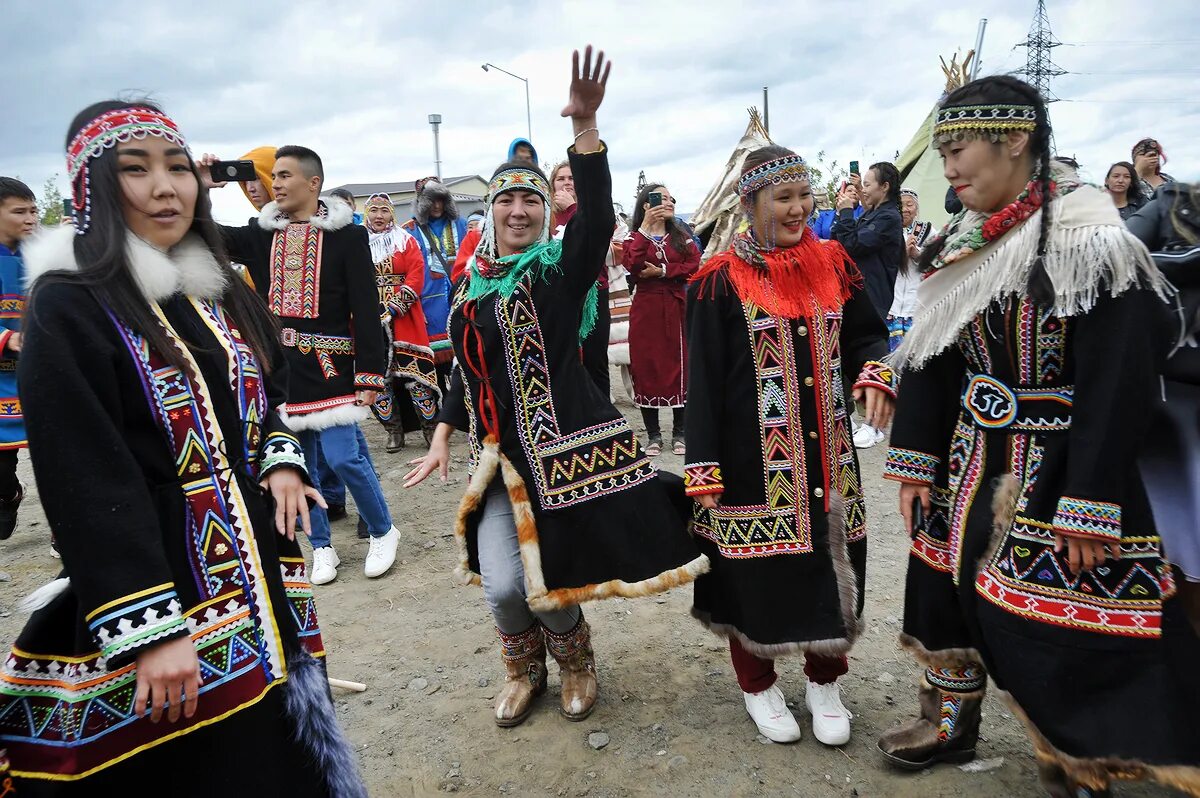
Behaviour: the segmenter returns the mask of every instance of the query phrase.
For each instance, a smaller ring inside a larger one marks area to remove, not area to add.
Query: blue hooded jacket
[[[536,149],[528,139],[522,137],[518,137],[513,140],[510,145],[508,151],[507,160],[511,161],[515,159],[515,152],[517,147],[522,144],[530,148],[533,154],[533,162],[538,164],[538,158]]]

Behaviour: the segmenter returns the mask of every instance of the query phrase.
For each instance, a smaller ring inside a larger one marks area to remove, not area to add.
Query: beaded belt
[[[962,405],[977,426],[987,429],[1027,432],[1065,430],[1070,429],[1074,390],[1073,386],[1026,388],[1012,388],[993,376],[986,374],[972,374],[963,393]]]
[[[332,355],[353,355],[355,351],[353,338],[298,331],[292,328],[282,328],[280,339],[284,346],[297,348],[304,355],[315,351],[326,380],[336,377],[338,373],[332,361]]]

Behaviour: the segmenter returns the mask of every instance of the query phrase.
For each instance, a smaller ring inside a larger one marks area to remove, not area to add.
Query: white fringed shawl
[[[1115,297],[1138,285],[1149,288],[1165,299],[1174,291],[1154,264],[1145,246],[1126,229],[1109,197],[1092,186],[1085,185],[1050,202],[1051,223],[1044,262],[1055,293],[1053,313],[1064,318],[1090,311],[1103,290]],[[1042,212],[1040,208],[1029,219],[999,239],[969,256],[936,271],[921,283],[917,297],[917,310],[913,326],[889,361],[897,371],[920,366],[955,342],[960,331],[995,300],[1014,294],[1024,295],[1036,255]],[[979,219],[972,214],[960,221],[965,225],[977,224]]]

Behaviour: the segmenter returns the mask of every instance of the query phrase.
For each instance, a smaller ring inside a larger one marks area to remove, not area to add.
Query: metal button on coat
[[[796,333],[800,336],[807,336],[808,330],[806,326],[799,326]]]
[[[808,436],[808,437],[812,439],[816,439],[818,437],[818,433],[815,431],[809,431]]]
[[[815,488],[813,492],[815,497],[819,498],[823,497],[825,492],[822,488],[818,487],[819,488]]]
[[[804,382],[805,386],[812,387],[814,384],[814,379],[811,377],[805,377]]]

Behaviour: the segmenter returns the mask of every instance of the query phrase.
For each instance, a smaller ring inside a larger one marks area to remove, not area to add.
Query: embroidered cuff
[[[1093,538],[1108,541],[1119,541],[1121,537],[1121,506],[1117,504],[1079,499],[1063,495],[1059,500],[1052,524],[1055,532],[1071,536]]]
[[[297,469],[307,476],[307,470],[302,448],[297,438],[289,433],[276,431],[269,434],[261,447],[260,468],[260,478],[265,478],[271,472],[280,467],[292,467]]]
[[[715,462],[686,464],[684,468],[685,493],[690,496],[718,493],[722,493],[724,489],[720,465]]]
[[[401,286],[399,290],[391,297],[388,304],[395,317],[402,317],[407,315],[411,308],[419,299],[415,292],[408,286]]]
[[[87,617],[87,624],[100,649],[102,656],[110,662],[110,669],[118,660],[117,666],[122,665],[141,649],[188,633],[187,622],[182,615],[180,602],[172,584],[167,583],[119,599],[97,609]]]
[[[921,452],[891,446],[888,451],[885,463],[883,476],[887,479],[903,482],[923,484],[932,484],[935,478],[936,470],[940,462],[940,458]]]
[[[355,388],[359,390],[369,390],[381,392],[386,390],[386,381],[384,375],[369,373],[356,373],[354,383]]]
[[[876,388],[885,391],[894,399],[896,395],[895,384],[896,380],[894,370],[888,365],[879,361],[866,361],[853,387],[856,389],[866,387]]]

